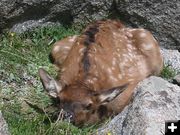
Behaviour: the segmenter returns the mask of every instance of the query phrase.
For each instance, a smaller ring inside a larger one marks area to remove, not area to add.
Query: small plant
[[[161,72],[160,77],[164,78],[168,80],[173,79],[177,73],[174,69],[173,70],[169,64],[168,65],[164,65],[163,68],[163,70]]]

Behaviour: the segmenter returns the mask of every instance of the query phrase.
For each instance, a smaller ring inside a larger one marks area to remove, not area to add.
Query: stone
[[[165,80],[161,78],[152,76],[139,83],[136,89],[133,100],[132,101],[120,114],[115,117],[107,124],[98,130],[98,135],[105,135],[108,133],[110,133],[114,135],[135,135],[139,134],[139,135],[143,134],[148,135],[160,135],[165,134],[165,121],[170,120],[180,120],[180,87],[176,85],[172,84]]]
[[[173,79],[173,83],[179,85],[180,87],[180,74],[177,74]]]
[[[169,66],[176,71],[180,71],[180,52],[178,50],[174,50],[170,49],[161,48],[161,53],[163,57],[164,64],[165,66]]]
[[[8,130],[8,126],[3,117],[1,111],[0,112],[0,135],[10,135],[10,134]]]
[[[11,31],[20,33],[29,30],[33,28],[45,26],[50,25],[54,25],[58,24],[65,25],[77,24],[81,26],[84,26],[93,21],[108,18],[117,18],[121,20],[128,26],[137,27],[142,27],[147,29],[151,31],[159,42],[162,47],[180,50],[180,26],[179,28],[180,20],[180,0],[143,0],[139,1],[129,0],[70,0],[9,0],[0,0],[0,31],[3,31],[5,29],[11,29]]]
[[[155,36],[160,43],[161,46],[172,49],[180,49],[180,26],[179,28],[180,22],[180,1],[178,0],[170,0],[172,1],[166,0],[143,0],[139,1],[129,0],[114,0],[116,1],[115,5],[116,9],[119,13],[120,19],[125,22],[134,27],[142,27],[147,29],[151,31]]]
[[[133,27],[143,27],[149,29],[155,36],[160,42],[160,45],[164,47],[174,49],[178,50],[167,50],[163,49],[162,52],[164,56],[165,63],[170,63],[176,69],[180,70],[180,58],[179,51],[180,29],[179,25],[180,17],[180,0],[144,0],[140,1],[126,0],[77,0],[66,0],[68,1],[60,0],[58,1],[56,0],[2,0],[0,2],[0,31],[6,28],[10,28],[14,32],[20,33],[32,29],[32,28],[50,25],[64,25],[74,23],[80,23],[85,25],[91,21],[109,17],[111,16],[119,17],[126,24]]]
[[[65,25],[69,25],[73,23],[77,23],[86,24],[93,20],[98,20],[106,17],[112,3],[112,0],[98,0],[100,1],[92,0],[40,0],[1,0],[0,3],[0,29],[1,31],[6,28],[10,28],[12,32],[15,32],[20,33],[28,30],[32,28],[40,27],[43,25],[45,26],[50,25],[54,25],[58,24]]]

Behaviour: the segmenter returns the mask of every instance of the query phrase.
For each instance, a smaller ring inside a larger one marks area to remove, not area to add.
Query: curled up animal
[[[79,125],[92,124],[100,121],[106,118],[120,113],[129,102],[136,86],[140,81],[151,75],[155,75],[159,74],[163,66],[163,62],[158,43],[150,32],[141,28],[134,29],[125,27],[120,21],[114,20],[107,20],[105,21],[98,21],[89,25],[82,33],[81,35],[70,36],[55,43],[51,52],[52,63],[61,70],[60,71],[57,79],[52,78],[43,68],[39,69],[39,74],[44,88],[51,97],[59,99],[61,107],[72,116],[71,119],[75,125]]]

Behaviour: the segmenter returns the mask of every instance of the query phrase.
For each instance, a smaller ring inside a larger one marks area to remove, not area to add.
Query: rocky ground
[[[161,48],[161,52],[163,56],[165,65],[167,65],[171,66],[174,70],[179,71],[180,71],[180,54],[178,50],[174,50]]]
[[[170,83],[161,78],[157,77],[150,77],[141,82],[137,87],[134,96],[134,100],[118,115],[109,123],[100,129],[99,130],[98,135],[106,135],[108,132],[114,135],[139,135],[143,134],[148,135],[160,135],[165,134],[165,121],[172,120],[179,120],[180,118],[180,87],[176,85]]]
[[[179,25],[180,15],[180,0],[144,0],[139,1],[129,0],[66,0],[18,0],[0,0],[0,31],[8,28],[15,32],[22,32],[35,27],[51,25],[58,24],[65,25],[77,24],[81,26],[86,24],[95,20],[110,18],[114,18],[122,20],[125,24],[134,27],[142,27],[150,30],[155,36],[163,47],[168,48],[175,49],[179,49],[180,39],[180,29]]]

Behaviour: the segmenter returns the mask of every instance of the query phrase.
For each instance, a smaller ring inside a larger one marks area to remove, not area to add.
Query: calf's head
[[[71,119],[74,124],[77,125],[91,124],[99,121],[105,117],[109,115],[110,111],[106,105],[116,97],[127,88],[127,84],[125,85],[106,90],[101,90],[97,92],[93,91],[81,83],[76,83],[68,86],[64,86],[60,81],[56,80],[49,75],[44,69],[39,69],[39,74],[44,88],[48,93],[51,97],[60,99],[60,105],[67,113],[71,114]]]

